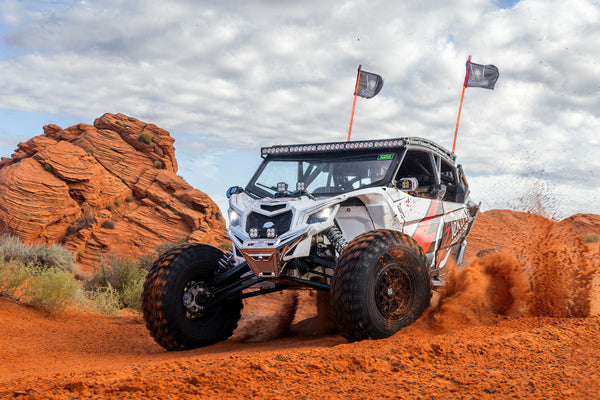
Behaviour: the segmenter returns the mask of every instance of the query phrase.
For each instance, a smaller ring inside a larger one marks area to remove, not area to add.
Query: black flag
[[[497,67],[493,65],[482,65],[474,63],[467,61],[467,78],[465,81],[465,87],[479,87],[493,90],[496,82],[499,76],[499,72]]]
[[[382,77],[376,74],[364,71],[360,71],[360,77],[359,82],[357,86],[357,91],[356,95],[360,96],[364,98],[371,98],[379,93],[383,85],[383,81]]]

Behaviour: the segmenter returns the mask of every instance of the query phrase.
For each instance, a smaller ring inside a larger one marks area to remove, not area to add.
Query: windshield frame
[[[246,186],[245,190],[254,197],[259,198],[271,198],[278,197],[257,185],[257,181],[269,163],[274,161],[295,162],[313,162],[318,163],[347,162],[351,160],[367,160],[371,157],[383,154],[392,154],[393,157],[383,178],[360,187],[360,189],[377,186],[393,186],[392,180],[401,161],[404,157],[406,151],[406,147],[394,149],[387,149],[371,150],[367,151],[363,150],[341,153],[337,152],[333,153],[278,155],[270,155],[265,158]],[[319,197],[331,197],[359,189],[352,190],[330,191],[319,193],[311,193],[312,196]],[[290,187],[284,197],[295,197],[308,193],[304,192],[296,192],[296,187]]]

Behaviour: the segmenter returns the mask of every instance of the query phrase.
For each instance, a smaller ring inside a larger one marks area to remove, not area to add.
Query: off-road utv
[[[336,329],[349,341],[388,337],[416,320],[428,308],[433,288],[443,285],[445,270],[450,259],[461,262],[468,235],[480,207],[468,199],[469,189],[461,165],[455,165],[455,155],[425,138],[408,137],[395,139],[297,145],[281,145],[262,148],[262,163],[246,187],[232,187],[227,192],[230,206],[228,234],[233,244],[228,253],[204,244],[186,244],[166,252],[157,259],[149,273],[143,292],[143,311],[148,329],[159,344],[169,350],[191,349],[227,339],[235,329],[241,314],[242,299],[285,289],[309,288],[330,292],[330,310]]]

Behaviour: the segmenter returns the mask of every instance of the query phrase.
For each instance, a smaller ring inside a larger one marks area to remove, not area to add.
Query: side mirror
[[[236,186],[231,186],[226,192],[226,197],[229,199],[232,195],[237,194],[244,192],[244,190],[242,187]]]

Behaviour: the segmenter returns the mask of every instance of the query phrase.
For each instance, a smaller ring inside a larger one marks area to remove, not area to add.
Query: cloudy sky
[[[226,208],[224,192],[230,185],[245,185],[259,162],[259,147],[275,144],[346,140],[358,65],[385,78],[383,89],[374,99],[357,99],[352,138],[357,139],[422,136],[451,148],[467,58],[470,54],[474,63],[496,65],[501,72],[495,91],[469,87],[465,94],[456,152],[470,180],[473,199],[482,202],[483,209],[502,208],[539,211],[559,219],[577,212],[600,213],[600,8],[599,0],[434,0],[426,2],[309,0],[305,1],[151,0],[56,1],[0,0],[0,156],[10,156],[18,143],[41,133],[44,124],[54,123],[65,128],[80,122],[89,123],[106,112],[123,113],[169,130],[174,138],[181,176]]]

